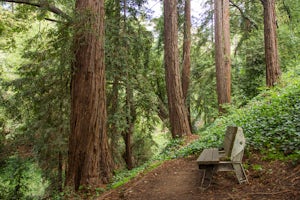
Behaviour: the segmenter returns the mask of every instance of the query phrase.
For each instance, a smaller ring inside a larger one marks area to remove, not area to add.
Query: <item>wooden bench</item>
[[[242,164],[242,160],[245,146],[246,143],[242,128],[238,127],[229,126],[226,131],[224,139],[223,146],[224,150],[219,150],[218,148],[214,148],[204,149],[198,158],[197,161],[200,170],[203,170],[203,174],[201,182],[201,188],[205,188],[209,187],[214,173],[220,171],[234,171],[238,180],[240,184],[248,181],[245,171]]]

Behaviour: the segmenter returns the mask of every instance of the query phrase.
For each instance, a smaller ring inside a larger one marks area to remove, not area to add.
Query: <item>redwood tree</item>
[[[74,42],[74,46],[75,58],[73,64],[73,73],[71,85],[71,133],[69,139],[69,148],[68,167],[66,180],[66,184],[78,190],[80,186],[89,186],[94,187],[99,184],[108,182],[111,175],[110,164],[111,166],[111,157],[109,153],[106,129],[106,106],[105,83],[104,46],[104,0],[76,0],[77,21],[75,25]]]
[[[165,71],[165,75],[167,90],[168,101],[169,115],[171,130],[173,138],[177,137],[181,137],[184,135],[190,135],[191,131],[189,125],[187,110],[184,103],[179,65],[178,54],[179,56],[178,48],[177,11],[177,0],[164,0],[164,57]]]
[[[279,79],[281,74],[278,58],[277,38],[276,31],[277,28],[276,23],[275,2],[275,0],[261,0],[264,10],[264,35],[265,49],[266,71],[266,83],[268,87],[270,87],[274,86]]]
[[[220,113],[225,112],[225,111],[222,107],[223,104],[230,103],[231,99],[231,71],[230,48],[230,37],[229,14],[229,0],[215,0],[215,40],[215,54],[216,72],[217,90],[219,110]]]
[[[191,43],[191,4],[190,0],[185,0],[184,17],[184,33],[183,52],[183,58],[182,77],[182,84],[183,96],[186,102],[187,99],[189,86],[190,80],[190,73],[191,63],[190,59]]]
[[[188,98],[188,93],[190,81],[191,62],[190,58],[191,46],[191,1],[189,0],[185,0],[184,15],[184,33],[183,50],[183,54],[182,79],[182,84],[183,96],[185,104],[187,108],[189,124],[191,131],[192,131],[191,119],[190,114],[190,106]]]

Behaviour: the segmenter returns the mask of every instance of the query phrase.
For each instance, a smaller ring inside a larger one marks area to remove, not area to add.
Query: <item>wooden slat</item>
[[[219,163],[219,153],[217,148],[211,148],[209,149],[204,149],[198,158],[197,161],[199,165],[217,164]]]

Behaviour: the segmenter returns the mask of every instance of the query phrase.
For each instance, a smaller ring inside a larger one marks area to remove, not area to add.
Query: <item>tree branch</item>
[[[0,0],[0,2],[9,2],[14,3],[27,5],[36,7],[43,8],[53,13],[58,15],[63,18],[64,18],[69,21],[71,21],[71,17],[64,12],[58,8],[54,6],[49,4],[47,1],[41,0],[37,2],[35,2],[31,0]]]
[[[254,21],[246,15],[240,7],[231,0],[229,0],[232,6],[238,9],[241,14],[242,17],[248,20],[249,20],[250,23],[257,29],[258,29],[258,27],[256,23],[254,22],[256,21]]]
[[[49,18],[43,18],[46,20],[52,22],[60,23],[64,23],[65,22],[61,21]]]

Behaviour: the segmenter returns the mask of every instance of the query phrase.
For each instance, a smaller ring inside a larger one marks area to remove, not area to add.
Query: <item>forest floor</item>
[[[239,184],[233,173],[229,172],[219,172],[214,174],[211,186],[205,190],[200,187],[201,173],[198,169],[195,156],[182,159],[178,159],[167,161],[157,168],[145,174],[140,175],[126,184],[114,190],[109,191],[101,195],[97,200],[187,200],[207,200],[214,199],[218,200],[235,199],[244,200],[257,199],[262,200],[266,199],[291,200],[300,200],[300,165],[293,165],[289,163],[278,161],[267,161],[257,154],[252,154],[251,157],[245,158],[243,163],[248,163],[249,168],[245,170],[250,184]]]

